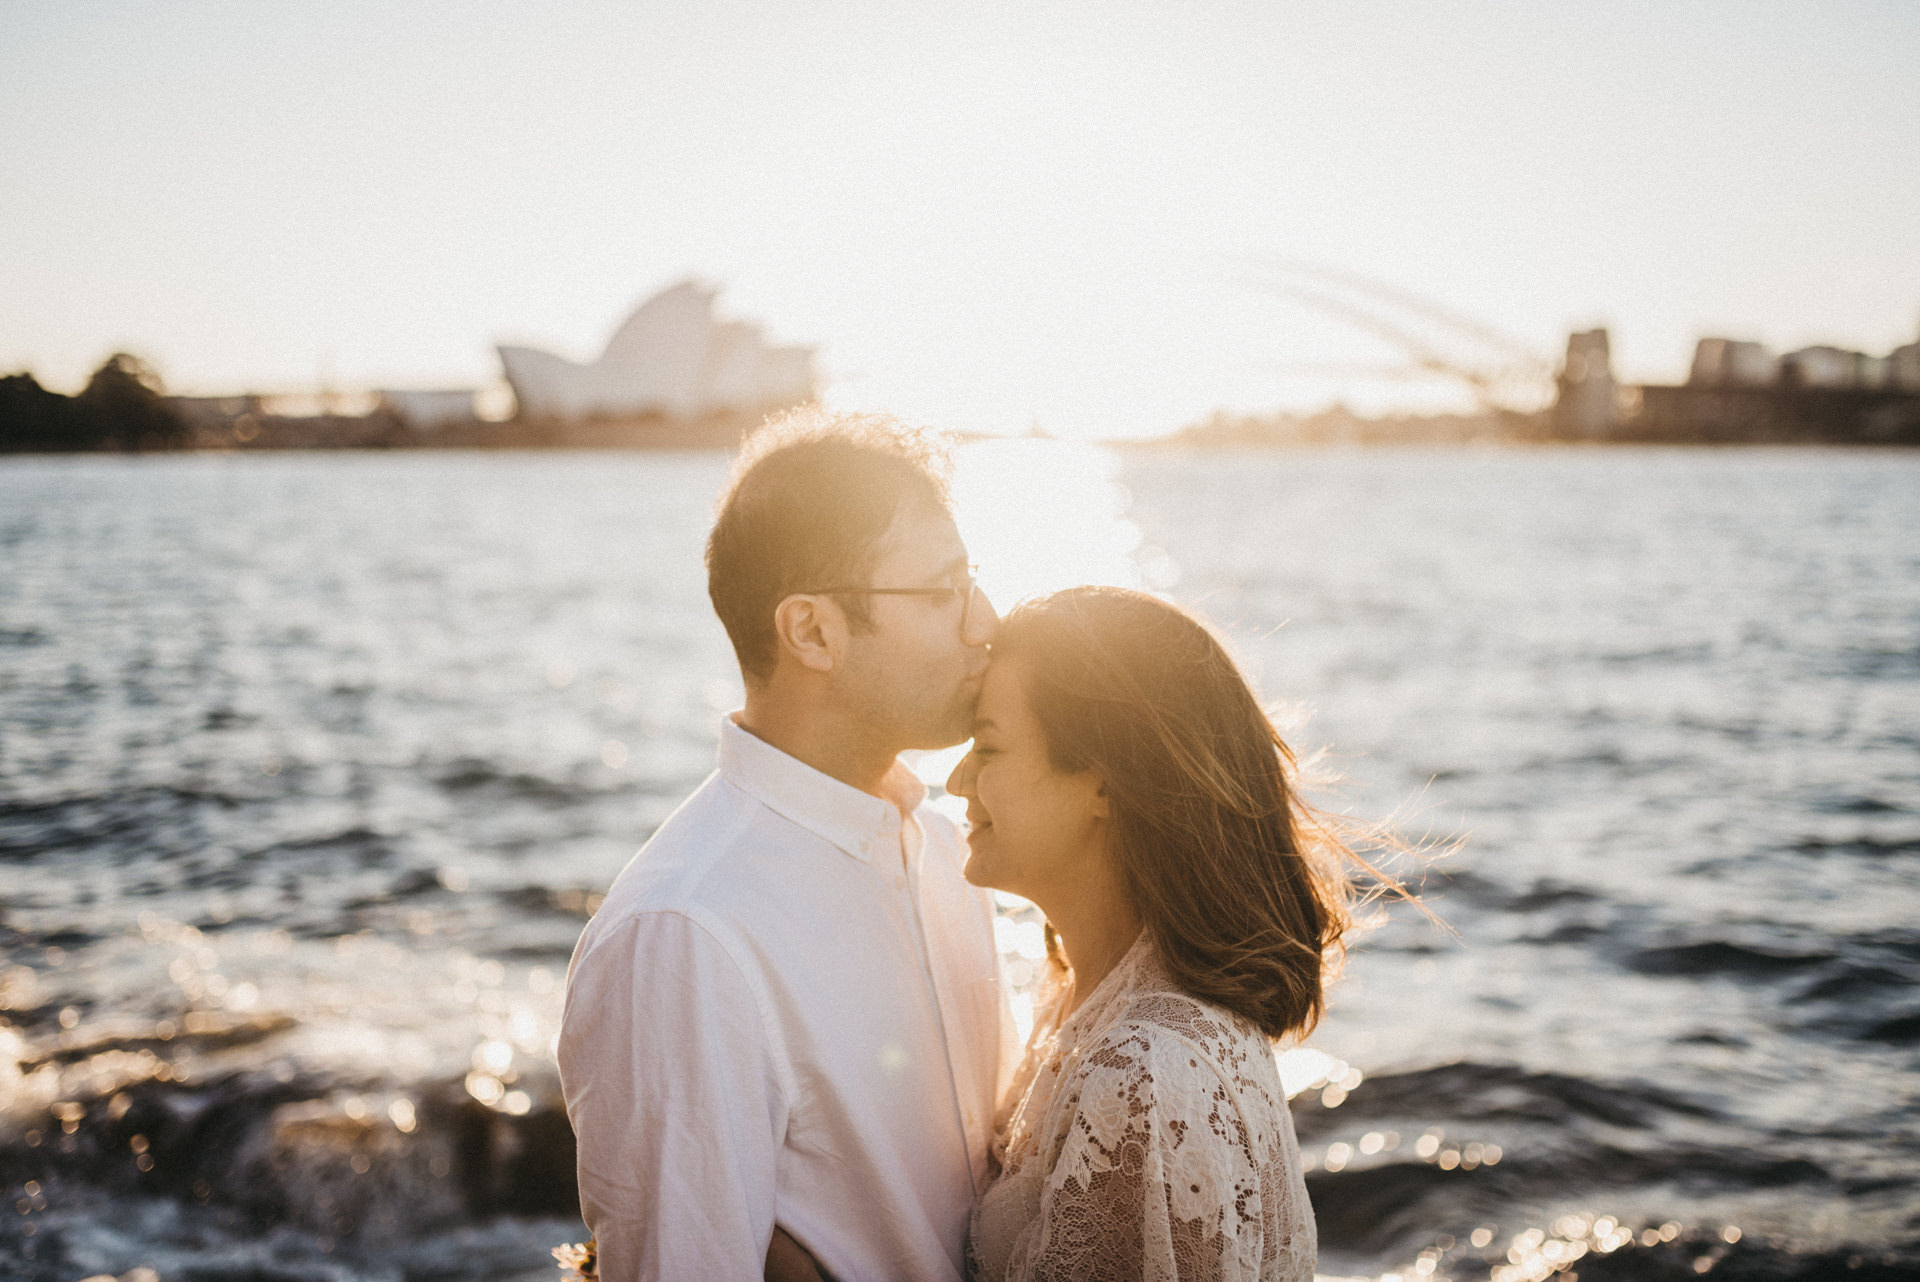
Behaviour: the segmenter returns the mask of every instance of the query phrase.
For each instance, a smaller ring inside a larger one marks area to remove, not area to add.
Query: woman
[[[1150,596],[1113,588],[1075,588],[1020,607],[1002,622],[980,703],[974,745],[946,785],[969,803],[969,881],[1029,897],[1047,916],[1053,969],[1025,1058],[996,1120],[993,1179],[975,1208],[969,1244],[970,1268],[978,1279],[1105,1278],[1312,1279],[1316,1238],[1297,1145],[1273,1056],[1273,1040],[1307,1032],[1323,1010],[1322,979],[1350,922],[1344,848],[1292,794],[1292,758],[1221,644],[1195,619]]]

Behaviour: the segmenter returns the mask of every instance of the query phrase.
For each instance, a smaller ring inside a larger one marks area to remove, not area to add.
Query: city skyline
[[[1920,11],[1894,3],[1650,6],[1205,5],[1173,15],[1136,6],[991,8],[718,6],[692,12],[614,5],[252,6],[199,0],[180,4],[7,4],[10,43],[0,53],[0,137],[12,162],[0,215],[0,373],[24,368],[68,391],[113,349],[142,354],[181,392],[479,384],[497,379],[494,343],[524,343],[587,359],[638,301],[686,276],[720,284],[728,312],[763,325],[772,341],[818,346],[826,399],[968,430],[1095,436],[1170,431],[1212,412],[1460,406],[1450,385],[1386,382],[1357,371],[1400,358],[1377,338],[1261,286],[1272,265],[1304,261],[1366,274],[1492,322],[1551,360],[1571,329],[1608,325],[1623,378],[1681,380],[1700,335],[1884,350],[1915,339],[1920,311]]]

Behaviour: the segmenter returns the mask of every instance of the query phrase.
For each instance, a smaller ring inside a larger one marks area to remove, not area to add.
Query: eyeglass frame
[[[970,620],[971,607],[980,590],[977,575],[978,563],[968,563],[966,567],[966,583],[964,587],[953,586],[922,588],[844,587],[815,588],[795,592],[789,595],[871,595],[950,597],[964,594],[959,630],[964,633]]]

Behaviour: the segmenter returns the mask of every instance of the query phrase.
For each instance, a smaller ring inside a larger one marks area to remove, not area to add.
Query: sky
[[[1683,379],[1698,336],[1753,337],[1783,350],[1819,341],[1881,353],[1920,334],[1920,11],[1912,0],[1604,2],[1242,3],[629,3],[361,0],[0,0],[0,365],[69,391],[115,349],[151,360],[172,390],[202,393],[479,385],[499,378],[495,342],[521,342],[589,360],[636,302],[689,275],[721,285],[723,314],[760,323],[774,342],[815,344],[828,405],[887,409],[943,428],[1090,437],[1166,432],[1222,411],[1445,409],[1468,404],[1456,384],[1389,378],[1405,350],[1285,286],[1347,272],[1493,325],[1543,362],[1558,358],[1569,329],[1608,325],[1620,375],[1650,382]],[[1429,324],[1448,358],[1485,370],[1514,358]]]

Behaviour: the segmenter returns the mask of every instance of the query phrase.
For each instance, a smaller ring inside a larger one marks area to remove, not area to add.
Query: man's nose
[[[963,639],[968,645],[981,646],[990,644],[996,635],[999,624],[999,615],[984,591],[976,585],[962,632]]]
[[[970,799],[974,767],[974,754],[970,750],[953,769],[945,783],[945,791],[951,795]]]

